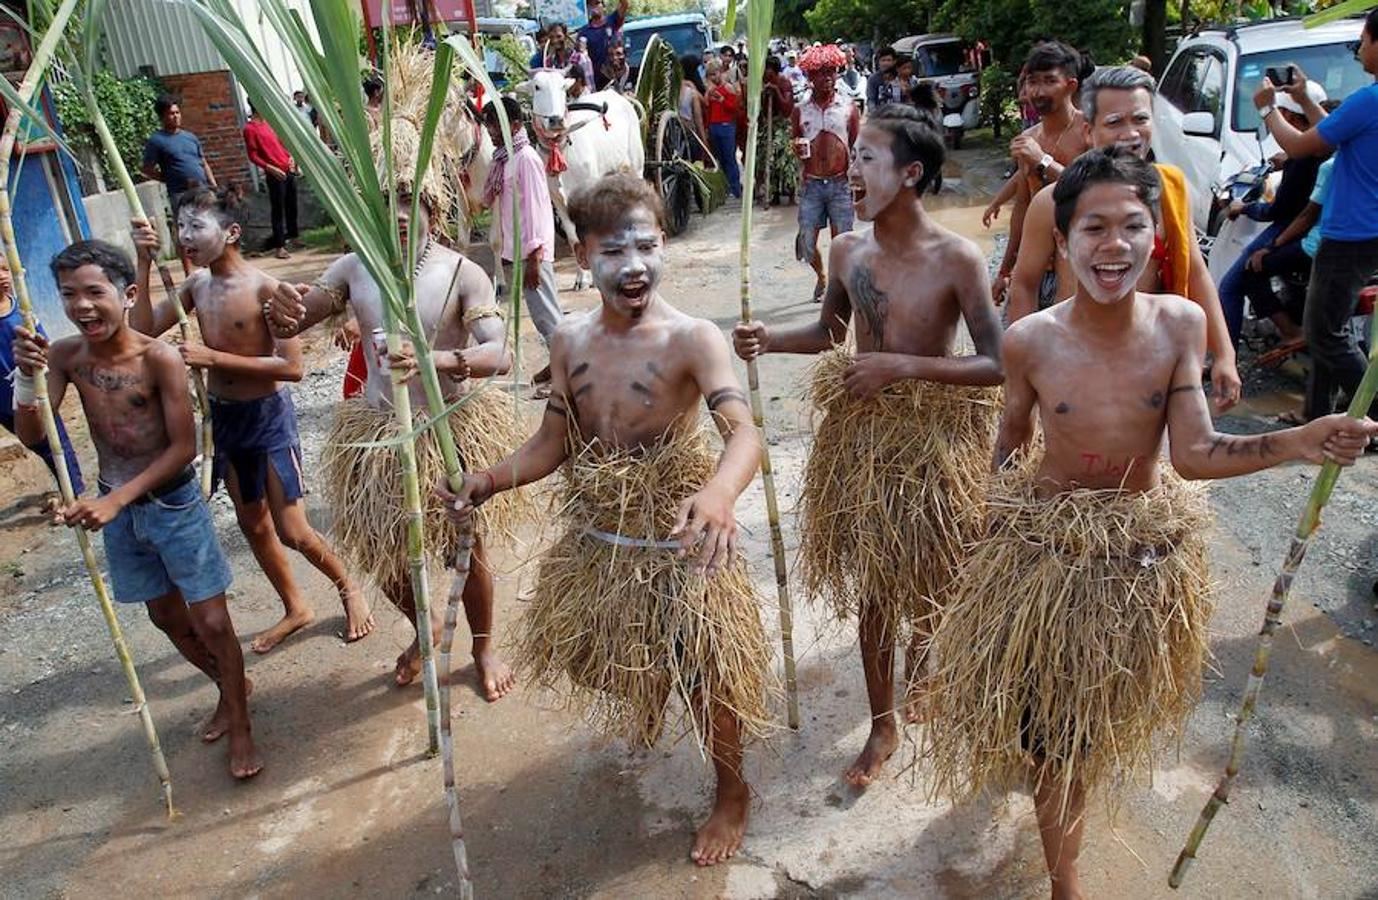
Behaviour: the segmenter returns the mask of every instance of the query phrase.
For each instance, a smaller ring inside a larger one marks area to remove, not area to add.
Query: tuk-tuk
[[[653,34],[658,34],[673,47],[677,58],[687,54],[693,54],[701,57],[711,44],[712,37],[710,25],[702,13],[670,14],[629,19],[621,29],[627,46],[628,64],[634,73],[638,71],[648,43]]]
[[[933,83],[941,106],[942,120],[949,144],[955,149],[959,147],[964,131],[978,126],[980,122],[980,76],[982,68],[987,64],[989,51],[979,45],[974,46],[951,34],[924,34],[900,39],[892,45],[898,55],[912,56],[915,77],[920,81]]]

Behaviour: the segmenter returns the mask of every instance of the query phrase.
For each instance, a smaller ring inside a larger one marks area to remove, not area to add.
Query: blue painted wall
[[[51,258],[67,246],[68,240],[63,228],[63,220],[68,218],[60,196],[55,196],[54,189],[63,192],[76,221],[67,221],[73,241],[90,235],[90,229],[81,200],[80,184],[75,166],[65,154],[53,151],[48,153],[30,153],[21,161],[17,153],[11,161],[13,223],[29,292],[40,320],[51,335],[67,334],[75,330],[64,316],[57,286],[47,266]],[[58,163],[52,168],[56,176],[50,184],[43,157]]]

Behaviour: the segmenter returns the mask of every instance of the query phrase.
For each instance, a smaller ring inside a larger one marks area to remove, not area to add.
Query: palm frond
[[[1313,28],[1354,15],[1362,13],[1375,6],[1375,0],[1345,0],[1322,11],[1306,17],[1303,21],[1304,28]]]

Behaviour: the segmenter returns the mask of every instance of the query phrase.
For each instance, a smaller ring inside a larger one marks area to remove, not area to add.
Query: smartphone
[[[1293,65],[1289,65],[1281,68],[1275,67],[1267,67],[1266,74],[1268,80],[1278,87],[1290,85],[1293,81],[1295,69]]]

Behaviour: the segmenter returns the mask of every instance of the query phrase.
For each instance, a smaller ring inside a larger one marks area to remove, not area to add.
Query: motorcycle
[[[1255,166],[1242,170],[1223,182],[1213,186],[1213,202],[1207,236],[1201,241],[1203,254],[1207,259],[1209,273],[1217,286],[1247,246],[1267,227],[1269,223],[1257,222],[1243,215],[1230,220],[1225,212],[1234,201],[1246,204],[1256,202],[1269,193],[1270,181],[1276,173],[1273,163],[1265,160]]]

